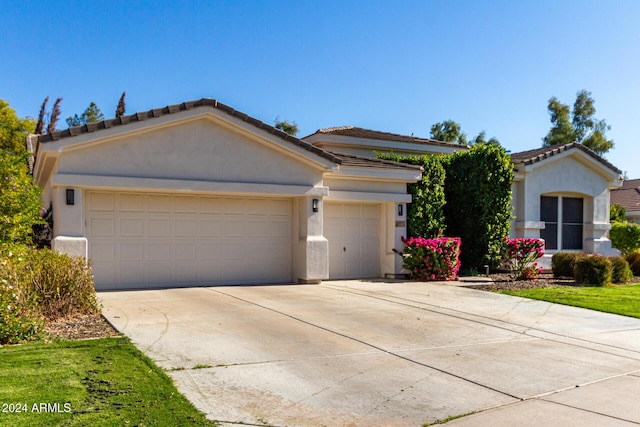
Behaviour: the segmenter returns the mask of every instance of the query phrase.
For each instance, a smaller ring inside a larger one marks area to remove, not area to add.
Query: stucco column
[[[295,246],[294,263],[294,277],[300,283],[320,283],[320,281],[329,278],[328,252],[328,242],[323,233],[323,197],[317,196],[301,197],[296,200],[297,220],[297,241]]]
[[[83,198],[83,192],[81,188],[69,187],[54,187],[52,200],[54,224],[53,233],[54,238],[51,243],[52,249],[58,252],[65,253],[71,256],[88,258],[88,243],[84,233]]]
[[[402,257],[394,251],[394,249],[402,253],[404,246],[402,239],[407,237],[407,221],[406,217],[407,204],[400,202],[394,202],[392,203],[384,203],[382,206],[382,212],[380,224],[381,230],[381,267],[382,277],[389,278],[394,278],[398,276],[403,276],[407,272],[403,270],[402,263]]]

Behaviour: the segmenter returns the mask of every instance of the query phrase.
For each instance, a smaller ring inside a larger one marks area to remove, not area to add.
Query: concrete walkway
[[[436,283],[355,281],[342,281],[311,285],[221,287],[99,293],[106,318],[171,375],[180,391],[211,419],[222,421],[222,425],[324,426],[415,426],[476,412],[448,423],[453,426],[618,426],[640,424],[640,320]]]

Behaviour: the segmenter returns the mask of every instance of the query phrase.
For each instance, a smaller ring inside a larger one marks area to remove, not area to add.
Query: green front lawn
[[[133,346],[126,337],[92,340],[29,344],[0,348],[0,426],[49,426],[54,425],[77,426],[97,425],[112,426],[142,426],[161,425],[190,426],[212,426],[217,424],[207,420],[174,386],[170,378],[148,358]]]
[[[505,294],[540,300],[574,306],[611,313],[640,318],[640,284],[606,287],[577,287],[563,286],[522,290],[506,290],[500,292]]]

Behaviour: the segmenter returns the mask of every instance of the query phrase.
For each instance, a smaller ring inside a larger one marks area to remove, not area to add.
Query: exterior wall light
[[[313,212],[318,212],[319,208],[319,200],[317,199],[313,199],[312,202],[312,208]]]
[[[74,189],[66,189],[66,204],[69,205],[74,205],[75,203],[75,198]]]
[[[398,216],[403,216],[403,204],[399,204],[398,207]]]

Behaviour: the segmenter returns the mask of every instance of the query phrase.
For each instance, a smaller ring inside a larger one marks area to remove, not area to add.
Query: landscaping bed
[[[89,315],[81,315],[70,318],[64,318],[47,322],[45,331],[52,339],[65,339],[69,340],[82,339],[90,339],[111,337],[120,335],[105,318],[100,314],[91,314]]]
[[[540,274],[538,279],[522,280],[512,280],[509,274],[500,273],[502,274],[491,274],[489,277],[493,282],[465,286],[470,288],[491,291],[516,290],[544,288],[558,286],[579,287],[583,286],[576,283],[574,279],[554,278],[552,273],[544,273]],[[629,284],[640,282],[640,277],[636,277],[629,282]]]

